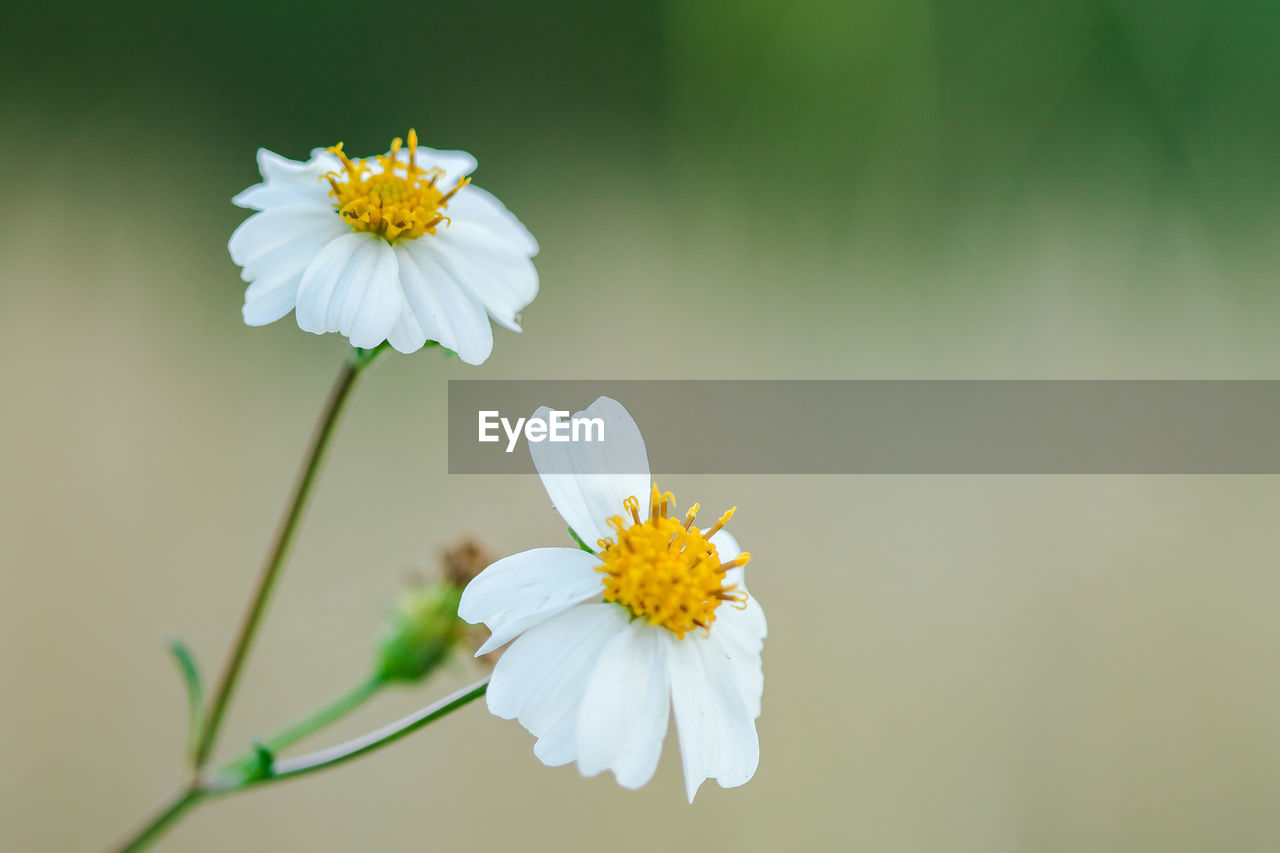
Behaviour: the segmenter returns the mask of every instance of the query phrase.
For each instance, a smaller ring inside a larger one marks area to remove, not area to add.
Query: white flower
[[[732,510],[705,532],[692,524],[699,506],[695,503],[682,522],[667,515],[671,496],[650,485],[647,453],[636,423],[619,403],[603,396],[577,417],[604,417],[606,443],[530,443],[535,463],[555,507],[584,542],[597,542],[598,553],[575,548],[541,548],[496,561],[472,581],[463,594],[458,614],[469,623],[484,622],[493,633],[478,655],[515,640],[498,661],[486,696],[490,711],[501,718],[516,718],[538,739],[533,752],[548,766],[576,762],[586,777],[610,769],[624,788],[642,787],[655,770],[673,706],[689,802],[705,778],[715,778],[723,788],[744,784],[755,772],[760,754],[754,720],[760,715],[763,684],[761,653],[767,625],[760,604],[746,592],[742,571],[750,557],[722,527]],[[546,419],[550,410],[544,407],[535,416]]]
[[[388,154],[352,162],[339,146],[313,150],[311,159],[301,164],[260,148],[257,161],[263,180],[233,198],[235,205],[258,211],[237,228],[227,245],[248,286],[242,315],[252,327],[272,323],[295,309],[298,327],[313,333],[340,332],[356,347],[372,348],[386,341],[402,353],[415,352],[430,339],[456,352],[465,363],[481,364],[492,352],[493,338],[488,319],[519,332],[518,315],[538,294],[538,276],[531,259],[539,251],[535,239],[498,199],[468,182],[476,159],[462,151],[438,151],[417,145],[416,133],[409,131],[407,147],[397,138]]]

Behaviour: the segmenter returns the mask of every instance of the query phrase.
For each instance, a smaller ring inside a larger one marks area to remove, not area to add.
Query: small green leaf
[[[166,641],[167,647],[177,664],[186,686],[189,706],[188,753],[193,756],[202,733],[203,725],[203,691],[198,667],[194,656],[180,638],[172,637]]]
[[[261,741],[255,738],[252,743],[254,758],[252,766],[248,769],[246,781],[267,778],[273,774],[274,762],[274,753]]]
[[[349,352],[348,356],[352,365],[358,370],[362,370],[377,360],[380,355],[387,350],[391,345],[385,341],[384,342],[372,348],[367,348],[353,347]]]
[[[433,347],[438,348],[443,356],[447,358],[452,358],[457,357],[457,353],[436,341],[428,340],[424,344],[423,350],[428,349]]]
[[[569,534],[581,549],[589,553],[596,554],[595,550],[589,547],[576,532],[572,527],[568,527]]]

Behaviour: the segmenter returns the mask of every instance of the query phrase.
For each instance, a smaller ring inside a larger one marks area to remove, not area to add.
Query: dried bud
[[[444,579],[460,590],[465,588],[475,576],[495,561],[493,554],[479,542],[470,538],[462,540],[444,552],[443,559]]]

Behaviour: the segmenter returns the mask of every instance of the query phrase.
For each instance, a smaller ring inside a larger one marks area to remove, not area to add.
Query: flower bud
[[[472,540],[466,540],[443,553],[443,578],[437,581],[416,583],[398,596],[389,615],[379,630],[377,640],[376,675],[383,682],[410,682],[420,680],[442,663],[458,644],[470,636],[472,627],[458,617],[457,612],[463,589],[470,580],[491,561],[488,551]]]

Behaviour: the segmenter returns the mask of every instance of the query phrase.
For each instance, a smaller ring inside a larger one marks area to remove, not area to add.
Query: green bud
[[[414,586],[400,595],[378,633],[376,669],[378,678],[386,682],[396,681],[407,682],[417,681],[435,669],[463,638],[469,626],[456,615],[463,590],[448,581]]]

